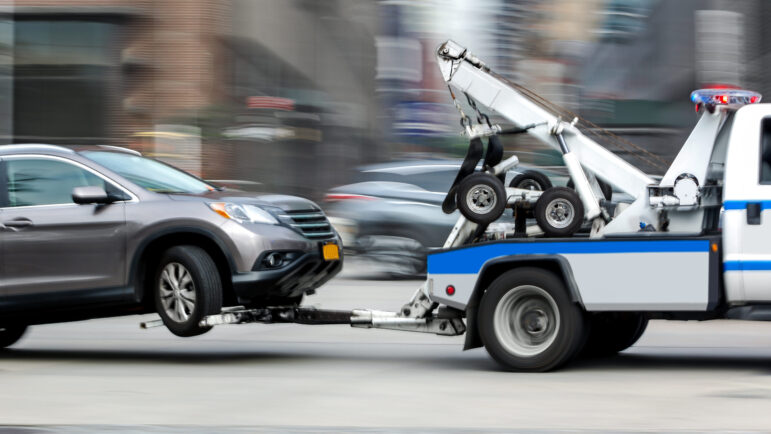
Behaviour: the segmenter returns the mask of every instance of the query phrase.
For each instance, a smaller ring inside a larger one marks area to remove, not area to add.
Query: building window
[[[103,142],[107,134],[110,91],[117,87],[112,85],[117,59],[115,47],[116,23],[82,20],[50,20],[17,18],[14,23],[13,132],[15,143],[40,142],[64,144]]]

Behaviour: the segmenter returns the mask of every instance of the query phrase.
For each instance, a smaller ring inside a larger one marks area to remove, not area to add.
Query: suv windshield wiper
[[[197,194],[191,192],[176,190],[155,189],[147,189],[150,191],[155,193],[166,194]]]

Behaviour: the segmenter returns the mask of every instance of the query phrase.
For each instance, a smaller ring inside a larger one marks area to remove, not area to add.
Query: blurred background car
[[[442,246],[460,214],[457,210],[451,214],[444,214],[441,205],[461,165],[461,160],[447,159],[393,162],[359,167],[354,175],[352,183],[333,188],[325,196],[324,207],[332,224],[342,236],[344,247],[348,253],[375,266],[376,270],[394,277],[410,277],[425,273],[425,250]],[[553,185],[565,186],[568,179],[560,167],[538,168],[521,164],[506,174],[507,185],[518,175],[526,171],[534,170],[546,175]],[[510,211],[502,219],[513,221]]]

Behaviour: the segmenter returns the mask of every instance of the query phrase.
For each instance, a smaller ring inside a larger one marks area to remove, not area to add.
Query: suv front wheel
[[[197,246],[184,245],[170,248],[162,256],[155,274],[154,287],[156,309],[166,326],[173,334],[184,337],[199,335],[208,331],[211,327],[200,327],[199,323],[205,316],[220,313],[222,306],[222,282],[215,263],[205,251]]]

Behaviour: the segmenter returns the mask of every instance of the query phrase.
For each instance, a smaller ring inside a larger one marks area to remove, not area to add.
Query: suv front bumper
[[[239,303],[252,304],[269,301],[276,298],[298,297],[321,286],[341,271],[343,264],[342,253],[339,260],[325,260],[320,251],[310,252],[303,252],[288,264],[276,269],[260,269],[244,273],[237,273],[232,276],[233,287]],[[255,269],[259,266],[259,259]]]

